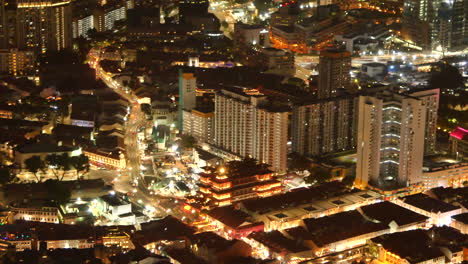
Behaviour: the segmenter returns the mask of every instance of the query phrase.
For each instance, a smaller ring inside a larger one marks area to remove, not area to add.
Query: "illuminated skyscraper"
[[[18,47],[32,49],[44,53],[48,50],[59,50],[71,47],[72,43],[72,18],[70,1],[66,0],[54,0],[50,1],[40,0],[17,0],[17,37]]]
[[[365,187],[369,184],[380,189],[392,189],[408,186],[419,182],[422,171],[422,164],[424,153],[424,142],[426,126],[426,107],[422,98],[394,93],[390,91],[383,91],[373,96],[360,96],[359,103],[358,136],[357,143],[357,162],[356,185],[360,187]]]

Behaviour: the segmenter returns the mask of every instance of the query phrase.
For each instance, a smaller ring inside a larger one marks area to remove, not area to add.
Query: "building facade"
[[[357,165],[356,186],[365,187],[369,184],[380,189],[390,189],[409,186],[420,182],[422,173],[424,149],[424,137],[426,129],[426,110],[422,99],[403,95],[387,91],[383,91],[371,96],[360,96],[359,101],[358,135],[357,142]]]
[[[292,111],[291,134],[293,151],[305,156],[315,156],[327,153],[338,152],[350,150],[356,148],[357,118],[358,96],[350,96],[348,97],[340,97],[313,102],[303,105],[294,106]]]
[[[206,205],[211,206],[223,206],[243,200],[258,197],[265,197],[282,192],[282,184],[273,176],[273,172],[266,169],[264,164],[246,164],[241,161],[232,161],[225,166],[221,166],[213,168],[207,168],[204,173],[200,173],[200,192]]]
[[[183,128],[184,123],[183,119],[184,115],[183,114],[184,110],[190,111],[196,107],[196,90],[197,86],[195,74],[191,73],[183,73],[182,70],[179,73],[179,106],[178,104],[179,119],[178,117],[179,126],[178,126],[180,130],[184,131],[184,126]]]
[[[337,96],[339,90],[349,90],[351,85],[351,79],[350,75],[351,67],[351,53],[346,51],[336,50],[327,50],[320,53],[319,67],[318,90],[318,98],[323,99]]]
[[[17,23],[16,28],[17,34],[18,48],[24,48],[33,49],[44,54],[47,50],[60,50],[70,48],[72,44],[72,17],[70,1],[60,0],[48,1],[18,0],[17,5]]]
[[[413,96],[419,98],[426,110],[426,124],[424,138],[424,151],[425,155],[435,154],[436,150],[436,144],[437,124],[439,103],[440,93],[440,89],[425,89],[418,91],[410,92],[408,96]]]
[[[23,76],[28,74],[32,74],[34,72],[35,64],[35,59],[34,52],[31,50],[6,49],[0,51],[0,72],[8,73],[14,76]]]
[[[261,162],[269,164],[273,170],[282,172],[286,171],[287,165],[288,118],[288,110],[270,106],[266,96],[249,96],[240,90],[232,89],[222,89],[215,97],[215,121],[214,144],[218,147],[243,157],[247,157],[251,156]]]
[[[210,143],[212,140],[214,131],[214,112],[210,111],[205,111],[194,109],[190,111],[183,110],[183,123],[184,133],[192,136],[200,143]]]

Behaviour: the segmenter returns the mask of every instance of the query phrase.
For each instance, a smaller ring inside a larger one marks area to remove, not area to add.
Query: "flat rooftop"
[[[386,201],[361,207],[360,210],[368,217],[379,221],[387,225],[394,221],[400,226],[402,226],[414,223],[423,222],[429,218],[419,214],[390,202]]]
[[[440,212],[443,213],[459,209],[460,207],[432,198],[424,194],[415,194],[410,196],[402,197],[401,200],[405,203],[416,207],[428,212],[436,213]]]
[[[274,231],[268,232],[254,232],[249,235],[248,238],[252,239],[264,245],[274,252],[281,253],[285,252],[296,253],[306,251],[310,249],[302,245],[299,240],[294,240],[290,239],[285,236],[279,231]]]
[[[357,211],[353,210],[319,218],[312,218],[304,219],[303,221],[306,228],[311,235],[312,240],[318,247],[323,247],[332,243],[345,240],[353,237],[357,237],[366,234],[384,230],[390,228],[385,223],[377,223],[365,218]]]
[[[395,254],[404,259],[408,260],[409,263],[418,263],[440,257],[445,256],[441,250],[436,247],[430,246],[430,240],[428,236],[424,230],[419,229],[410,231],[389,234],[381,236],[371,239],[372,242],[382,245],[382,247],[394,254]]]
[[[278,210],[282,210],[291,207],[310,203],[330,197],[338,196],[342,194],[351,193],[346,190],[346,186],[339,182],[329,182],[316,187],[295,189],[293,191],[278,195],[263,198],[251,199],[242,201],[242,205],[250,212],[264,213]]]

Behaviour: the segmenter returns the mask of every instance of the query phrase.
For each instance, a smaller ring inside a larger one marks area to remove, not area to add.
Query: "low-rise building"
[[[83,154],[87,156],[91,165],[99,167],[105,167],[120,170],[126,168],[126,162],[125,155],[120,152],[107,152],[100,150],[96,148],[87,148],[83,150]]]
[[[463,248],[460,240],[466,240],[466,235],[462,235],[451,228],[445,226],[443,227],[432,228],[429,230],[424,230],[420,229],[384,235],[370,239],[368,243],[370,254],[376,256],[379,263],[392,263],[396,264],[419,263],[424,264],[435,263],[439,264],[452,263],[461,263],[463,260]]]
[[[234,239],[232,240],[228,240],[212,232],[202,232],[189,237],[190,247],[194,254],[198,256],[203,259],[209,263],[225,263],[231,259],[239,257],[250,257],[252,254],[252,249],[250,245],[245,242],[241,240]]]
[[[362,64],[361,68],[361,72],[368,77],[372,79],[381,80],[386,74],[387,68],[386,64],[373,62],[374,63],[368,63]]]
[[[434,158],[426,158],[423,162],[423,170],[421,178],[424,188],[429,189],[439,187],[452,187],[456,188],[463,187],[465,182],[468,181],[468,162],[466,162],[447,157],[438,157]]]
[[[132,212],[132,206],[130,202],[125,201],[116,195],[110,195],[101,196],[98,203],[99,209],[105,216],[111,220],[118,220],[118,221],[134,223],[134,214],[133,216],[133,220],[129,214],[133,213]]]
[[[421,214],[430,218],[430,223],[434,225],[440,226],[445,225],[450,225],[453,216],[462,213],[462,209],[458,206],[453,205],[430,197],[424,194],[413,194],[415,195],[406,196],[393,201],[397,204],[414,212]]]
[[[268,47],[270,43],[269,42],[269,30],[262,25],[255,25],[245,24],[241,22],[237,22],[234,26],[234,39],[236,44],[243,47],[254,46],[258,45],[264,47]]]
[[[66,154],[69,156],[76,156],[81,154],[81,149],[77,147],[73,147],[61,146],[55,144],[43,143],[36,143],[32,144],[28,144],[17,147],[15,151],[15,162],[21,169],[25,169],[25,161],[30,158],[34,156],[39,156],[43,160],[45,160],[47,156],[52,155],[59,155]]]
[[[247,236],[253,232],[259,232],[264,231],[264,223],[255,221],[253,217],[241,210],[235,208],[234,206],[230,205],[231,206],[217,207],[212,209],[207,213],[208,223],[212,224],[216,229],[220,230],[225,237],[234,238],[239,239]]]
[[[13,221],[19,220],[40,222],[53,223],[60,223],[62,216],[60,209],[47,203],[43,201],[37,200],[33,200],[26,203],[11,203],[10,209],[13,214]]]
[[[378,260],[384,263],[394,263],[398,264],[415,263],[428,263],[445,264],[445,256],[440,249],[434,249],[426,247],[424,242],[418,240],[426,241],[426,236],[422,230],[414,230],[405,232],[382,236],[370,240],[371,246],[375,248],[378,256]],[[401,242],[405,241],[405,243]]]
[[[241,202],[240,208],[252,217],[251,221],[264,223],[264,231],[279,230],[299,226],[304,218],[315,218],[327,216],[346,211],[353,210],[359,207],[375,203],[380,199],[380,195],[372,191],[363,191],[346,193],[341,185],[334,182],[321,187],[303,188],[291,191],[283,194],[257,199],[246,200]]]
[[[468,213],[464,213],[460,214],[452,216],[452,220],[451,227],[452,227],[459,230],[462,234],[468,234]]]
[[[293,261],[297,262],[315,257],[311,249],[299,240],[295,240],[279,231],[271,231],[269,232],[255,232],[248,235],[247,240],[252,246],[255,250],[254,251],[254,256],[265,259],[271,258],[275,258],[279,260],[284,261],[284,263],[289,263]]]

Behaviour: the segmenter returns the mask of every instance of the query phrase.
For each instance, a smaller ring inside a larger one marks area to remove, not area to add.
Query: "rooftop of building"
[[[427,232],[428,236],[432,239],[435,244],[445,246],[449,245],[460,246],[464,246],[468,245],[468,236],[467,234],[463,234],[458,230],[452,227],[446,226],[432,226]]]
[[[453,219],[464,224],[468,224],[468,213],[464,213],[460,214],[452,216],[452,220]]]
[[[100,199],[111,206],[117,206],[129,204],[125,202],[117,196],[116,195],[112,195],[108,194],[110,195],[105,195],[100,197]]]
[[[329,244],[366,234],[385,230],[389,228],[385,223],[376,223],[365,218],[358,211],[354,210],[339,213],[332,215],[319,218],[312,218],[304,219],[303,221],[307,230],[311,234],[312,240],[318,247],[323,247]]]
[[[454,159],[453,157],[449,157],[440,155],[434,155],[432,156],[428,156],[424,157],[423,164],[423,172],[433,172],[455,167],[466,166],[468,165],[468,162],[463,161]]]
[[[349,192],[344,184],[335,181],[335,182],[326,183],[315,187],[296,189],[286,193],[263,198],[251,199],[242,201],[242,204],[248,211],[262,213],[278,210],[281,210],[290,207],[298,206],[331,197],[335,197]]]
[[[375,67],[387,67],[387,65],[383,63],[373,62],[369,62],[371,63],[366,63],[362,64],[362,66]]]
[[[415,194],[413,195],[412,195],[401,198],[401,200],[407,204],[414,206],[428,212],[436,213],[441,212],[439,213],[443,213],[456,210],[461,208],[459,206],[455,206],[451,204],[435,199],[427,195],[423,194]]]
[[[401,258],[406,259],[410,263],[418,263],[440,257],[445,257],[442,251],[438,248],[430,245],[430,240],[424,230],[419,229],[410,231],[389,234],[370,239],[373,242],[382,245],[382,247]]]
[[[134,243],[141,245],[145,245],[150,243],[159,241],[166,240],[170,241],[183,239],[193,235],[194,229],[175,218],[171,216],[168,216],[160,220],[157,220],[141,224],[141,230],[136,232],[133,237]]]
[[[88,135],[92,133],[93,132],[93,128],[70,125],[62,124],[57,124],[53,130],[53,133],[59,135],[57,136],[74,135],[79,136],[84,135]]]
[[[17,151],[21,153],[48,153],[67,152],[71,152],[78,149],[78,148],[74,147],[76,148],[65,146],[60,146],[56,144],[48,143],[42,143],[38,142],[40,143],[30,143],[17,147]]]
[[[267,168],[269,167],[265,164],[261,164],[257,163],[254,159],[246,159],[238,161],[238,160],[231,161],[222,166],[219,166],[216,168],[209,167],[205,169],[205,172],[200,174],[202,176],[213,176],[222,173],[226,174],[230,178],[234,178],[249,177],[257,175],[269,174],[273,172]]]
[[[207,262],[197,256],[189,250],[185,248],[184,248],[169,247],[164,249],[164,252],[172,259],[176,260],[178,263],[183,264],[207,264]]]
[[[451,187],[438,187],[430,190],[430,194],[432,195],[436,198],[440,200],[453,203],[453,201],[461,202],[459,203],[466,208],[468,208],[468,207],[465,207],[465,202],[463,202],[468,200],[468,187],[455,188]]]
[[[400,226],[422,222],[427,221],[428,217],[419,214],[390,202],[386,201],[361,207],[359,210],[363,212],[365,216],[369,217],[387,225],[394,221]]]
[[[203,233],[198,233],[191,236],[190,239],[192,244],[197,244],[198,246],[199,247],[204,246],[209,249],[218,252],[226,250],[233,246],[236,242],[246,243],[244,242],[236,239],[232,240],[228,240],[220,236],[213,232],[201,232]]]
[[[250,215],[247,214],[231,205],[232,206],[216,207],[215,208],[210,210],[207,214],[208,215],[213,218],[227,226],[231,228],[236,228],[244,224],[249,224],[253,223],[249,221]]]
[[[332,49],[327,49],[320,52],[320,57],[339,58],[344,58],[351,57],[351,53],[343,49],[331,48]]]
[[[280,30],[286,33],[293,33],[295,32],[295,28],[292,26],[285,26],[277,25],[272,27]]]
[[[195,149],[198,154],[200,158],[201,159],[207,161],[207,160],[220,159],[219,157],[209,152],[204,150],[201,148],[195,148]]]
[[[71,112],[70,118],[74,120],[81,120],[90,121],[94,122],[96,113],[95,110],[91,110],[89,109],[85,111],[81,110],[73,110],[72,108],[72,114]]]
[[[45,207],[53,207],[57,208],[55,204],[52,201],[44,199],[24,199],[26,200],[16,201],[13,202],[9,205],[14,208],[22,208],[39,209]]]
[[[279,231],[275,230],[270,232],[254,232],[248,235],[248,238],[259,242],[267,247],[272,251],[278,253],[296,253],[310,250],[309,248],[305,247],[299,239],[290,239],[285,236]]]
[[[9,128],[18,127],[27,128],[25,127],[32,128],[41,128],[46,125],[47,125],[47,122],[33,121],[26,120],[20,119],[8,119],[0,118],[0,127],[5,127]]]
[[[42,222],[24,221],[16,221],[15,223],[6,225],[0,226],[0,232],[7,232],[19,234],[22,233],[36,233],[39,240],[69,240],[80,239],[84,240],[91,239],[95,238],[93,228],[93,226],[89,225],[78,225],[58,224],[46,223]]]

